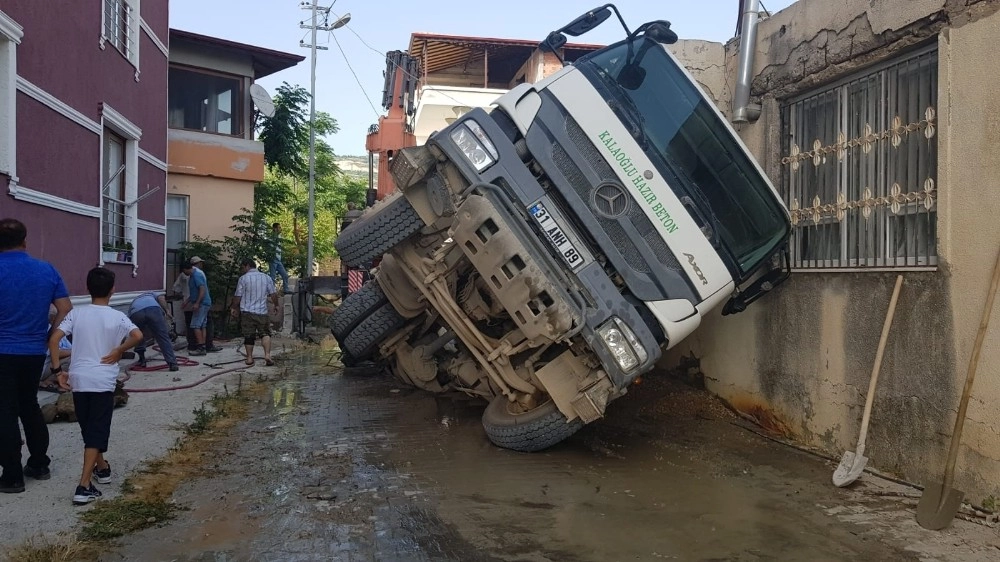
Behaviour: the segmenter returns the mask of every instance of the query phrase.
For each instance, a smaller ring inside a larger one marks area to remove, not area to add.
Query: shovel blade
[[[953,488],[945,488],[943,484],[931,484],[926,487],[917,506],[917,522],[921,527],[931,530],[939,530],[948,526],[960,508],[965,493]]]
[[[833,474],[832,479],[833,484],[838,487],[844,487],[854,482],[859,478],[868,462],[868,458],[862,455],[859,455],[852,451],[847,451]]]

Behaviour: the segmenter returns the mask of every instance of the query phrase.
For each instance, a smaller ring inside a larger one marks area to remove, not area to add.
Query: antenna
[[[255,106],[262,115],[269,118],[273,116],[275,112],[275,109],[273,101],[267,90],[258,84],[255,83],[250,86],[249,92]]]

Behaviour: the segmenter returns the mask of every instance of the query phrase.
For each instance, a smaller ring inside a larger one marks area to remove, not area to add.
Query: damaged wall
[[[739,131],[777,187],[782,180],[780,107],[783,101],[925,44],[938,45],[937,267],[922,271],[904,271],[904,282],[879,381],[868,440],[869,465],[919,483],[939,480],[1000,240],[1000,194],[996,193],[1000,164],[1000,91],[993,70],[996,53],[992,42],[1000,33],[1000,0],[848,0],[836,3],[819,0],[802,0],[759,24],[752,97],[763,105],[761,119]],[[668,364],[693,356],[700,359],[708,387],[743,411],[762,410],[776,415],[800,439],[836,455],[855,447],[871,369],[897,270],[820,272],[794,273],[791,280],[738,316],[707,318],[701,328],[667,355]],[[976,502],[1000,491],[1000,314],[997,310],[986,338],[964,432],[955,485]],[[735,82],[736,41],[726,46],[723,85]],[[718,95],[721,110],[730,113],[729,102]]]

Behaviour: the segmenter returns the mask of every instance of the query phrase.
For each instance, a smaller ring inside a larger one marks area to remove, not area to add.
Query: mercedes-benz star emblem
[[[594,193],[594,206],[595,210],[606,217],[613,218],[620,216],[628,209],[629,197],[620,186],[613,184],[603,184],[596,189]]]

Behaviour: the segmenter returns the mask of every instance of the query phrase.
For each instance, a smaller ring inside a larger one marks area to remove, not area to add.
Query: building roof
[[[489,54],[488,64],[490,74],[509,75],[508,81],[538,47],[539,40],[506,39],[498,38],[458,36],[425,33],[412,33],[408,50],[410,55],[421,61],[421,72],[432,73],[471,61],[481,60],[484,52]],[[572,61],[590,52],[600,49],[604,45],[567,43],[563,49],[563,56],[566,61]]]
[[[224,39],[171,28],[169,32],[170,42],[179,41],[199,45],[243,55],[249,55],[253,61],[255,80],[291,67],[305,60],[304,56],[288,53]]]

